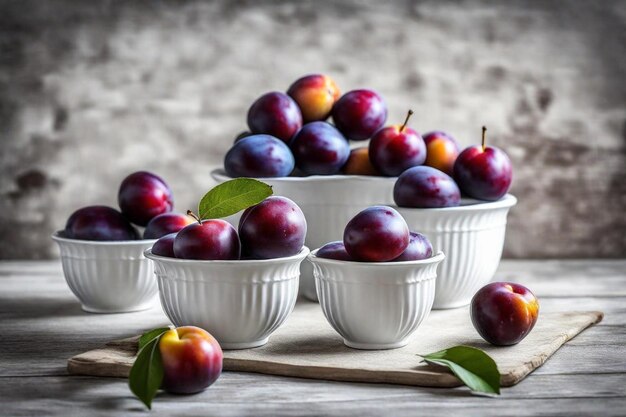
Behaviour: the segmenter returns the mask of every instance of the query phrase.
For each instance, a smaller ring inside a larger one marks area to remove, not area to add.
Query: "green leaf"
[[[140,338],[138,342],[138,350],[140,350],[147,344],[156,338],[160,337],[163,333],[171,329],[167,327],[162,327],[164,328],[157,328],[149,331],[143,334]]]
[[[129,378],[129,385],[131,392],[135,395],[150,409],[152,401],[161,385],[164,374],[162,360],[159,348],[160,334],[144,345],[140,351],[130,371]]]
[[[495,362],[488,354],[481,350],[473,347],[465,346],[457,346],[451,348],[425,355],[419,355],[427,362],[447,367],[467,386],[474,392],[489,394],[500,394],[500,375]]]
[[[199,203],[199,215],[200,219],[213,219],[226,217],[259,203],[269,196],[273,194],[272,187],[260,181],[250,178],[237,178],[218,185],[206,193]]]

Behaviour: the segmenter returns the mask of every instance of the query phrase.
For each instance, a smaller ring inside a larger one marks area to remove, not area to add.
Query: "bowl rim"
[[[129,240],[107,241],[84,240],[82,239],[73,239],[63,236],[63,230],[56,230],[51,236],[52,239],[57,242],[68,243],[80,244],[92,246],[138,246],[156,242],[159,239],[145,239]]]
[[[317,248],[309,253],[307,257],[310,262],[314,262],[346,266],[347,265],[352,265],[356,267],[382,267],[396,267],[419,266],[429,265],[433,263],[438,263],[444,260],[446,256],[442,251],[438,251],[435,255],[425,259],[393,262],[394,261],[380,262],[371,262],[349,261],[317,257],[317,253],[320,248]]]
[[[394,204],[389,206],[401,213],[408,212],[429,212],[470,212],[506,208],[510,208],[516,205],[518,200],[514,195],[507,193],[501,199],[494,201],[488,201],[470,198],[462,198],[461,201],[467,204],[452,207],[432,208],[424,208],[404,207]]]
[[[270,265],[304,259],[309,255],[310,251],[308,247],[303,245],[301,249],[297,254],[285,257],[266,259],[250,259],[228,260],[206,260],[188,259],[174,258],[156,255],[152,253],[152,248],[146,249],[144,252],[144,256],[152,260],[170,264],[182,264],[191,265],[191,264],[200,265]]]
[[[336,174],[332,175],[313,175],[302,177],[252,177],[261,181],[269,181],[298,183],[305,182],[325,182],[343,180],[367,181],[372,182],[372,181],[385,182],[395,182],[397,177],[372,176],[360,175],[351,175]],[[235,178],[228,176],[223,168],[217,168],[211,171],[211,177],[215,180],[221,182]]]

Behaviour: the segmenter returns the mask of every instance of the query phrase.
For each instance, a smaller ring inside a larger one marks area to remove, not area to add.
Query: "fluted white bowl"
[[[144,255],[154,261],[161,303],[164,311],[175,326],[192,325],[205,329],[217,339],[223,349],[243,349],[261,346],[267,343],[269,337],[287,318],[293,310],[297,298],[300,264],[309,253],[309,249],[304,246],[298,254],[288,257],[272,259],[254,260],[189,260],[164,257],[155,255],[148,249]]]
[[[381,204],[393,204],[393,189],[396,178],[369,176],[347,175],[315,175],[303,177],[258,178],[262,181],[272,186],[275,194],[287,197],[295,201],[302,210],[307,220],[308,228],[305,244],[309,247],[314,248],[320,247],[326,243],[342,239],[345,226],[357,213],[372,205]],[[308,299],[317,301],[317,296],[311,263],[304,262],[301,266],[300,292]],[[232,179],[221,169],[212,171],[212,177],[219,183]],[[240,215],[227,219],[236,227]]]
[[[378,263],[341,261],[316,257],[316,250],[309,255],[308,259],[313,266],[317,293],[322,310],[330,325],[342,336],[345,345],[358,349],[390,349],[405,346],[409,338],[428,315],[431,310],[435,294],[435,285],[437,274],[437,266],[445,257],[442,251],[430,258],[424,260],[400,262],[382,262]]]
[[[503,249],[508,212],[518,201],[513,195],[508,194],[498,201],[488,202],[470,199],[463,199],[461,205],[457,207],[423,209],[395,207],[408,223],[409,229],[425,234],[431,242],[435,251],[444,251],[446,258],[439,267],[434,304],[435,309],[457,308],[469,304],[474,294],[492,279],[500,262]]]
[[[84,311],[95,313],[113,313],[138,311],[150,308],[156,300],[157,286],[154,276],[152,263],[144,257],[143,252],[154,244],[155,240],[109,241],[92,241],[69,239],[63,236],[63,232],[57,231],[51,237],[59,246],[65,279],[70,289],[79,300]]]

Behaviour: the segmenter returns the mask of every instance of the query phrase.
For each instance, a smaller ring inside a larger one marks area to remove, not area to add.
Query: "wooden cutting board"
[[[252,349],[224,352],[224,370],[250,372],[329,380],[400,384],[420,386],[454,387],[462,384],[445,368],[421,363],[418,354],[425,354],[462,344],[481,348],[494,358],[502,375],[501,386],[513,386],[542,364],[562,345],[588,327],[603,320],[603,313],[595,311],[580,312],[540,313],[538,322],[527,338],[517,345],[509,347],[497,347],[489,345],[480,338],[472,326],[468,308],[433,311],[413,335],[408,345],[399,349],[379,351],[362,351],[345,347],[340,336],[327,323],[318,304],[304,301],[299,302],[287,322],[270,337],[269,343],[262,347]],[[131,338],[110,342],[105,347],[74,356],[67,361],[69,374],[121,377],[127,377],[136,355],[138,335]]]

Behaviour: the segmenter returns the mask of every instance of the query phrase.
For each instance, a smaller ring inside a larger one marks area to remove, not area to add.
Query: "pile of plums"
[[[490,201],[496,201],[505,195],[510,187],[512,179],[512,168],[510,160],[505,152],[495,147],[486,146],[486,128],[483,126],[482,145],[478,146],[470,146],[459,154],[457,145],[453,138],[440,131],[427,136],[428,154],[432,159],[430,164],[412,167],[402,172],[395,183],[393,195],[395,203],[400,207],[431,208],[452,207],[460,205],[461,193],[476,199]]]
[[[161,237],[153,246],[152,253],[159,256],[172,257],[183,259],[208,260],[267,259],[291,256],[299,253],[303,246],[307,230],[306,218],[297,204],[285,197],[271,196],[256,205],[249,207],[242,213],[237,230],[229,223],[220,219],[197,220],[178,231]]]
[[[381,95],[370,89],[353,90],[341,95],[333,79],[321,73],[302,77],[293,83],[286,92],[269,92],[258,98],[249,109],[247,119],[249,130],[241,133],[225,156],[224,165],[227,174],[232,177],[273,177],[344,174],[349,175],[399,176],[394,198],[399,206],[427,208],[457,206],[462,194],[478,199],[491,201],[500,199],[509,189],[512,178],[511,164],[507,155],[498,148],[485,146],[484,133],[482,146],[472,146],[461,152],[458,143],[452,136],[440,131],[434,131],[423,136],[407,125],[413,112],[409,110],[403,125],[384,126],[387,118],[387,107]],[[350,141],[364,141],[370,139],[369,146],[350,148]]]
[[[360,212],[349,221],[344,230],[343,241],[331,242],[321,247],[317,252],[317,257],[346,261],[369,262],[394,262],[420,260],[431,257],[433,253],[433,248],[427,237],[419,233],[410,231],[404,218],[393,208],[386,206],[371,206]]]
[[[362,141],[369,139],[382,128],[387,118],[387,107],[382,97],[375,91],[368,89],[351,90],[342,96],[334,81],[326,75],[314,74],[300,78],[291,85],[286,92],[269,92],[258,98],[249,109],[247,117],[248,130],[237,137],[233,146],[226,155],[224,163],[226,173],[232,177],[282,177],[294,174],[305,175],[360,174],[367,170],[366,174],[379,175],[370,164],[366,147],[351,152],[349,140]],[[425,158],[425,147],[422,139],[417,134],[414,139],[419,140],[416,158]],[[326,121],[331,116],[334,124]]]
[[[169,233],[176,232],[191,223],[193,219],[185,215],[171,212],[173,208],[173,198],[171,190],[162,178],[149,172],[140,171],[131,174],[122,181],[118,194],[118,202],[121,212],[109,206],[87,206],[76,211],[69,217],[64,230],[65,237],[72,239],[99,241],[117,241],[136,240],[140,238],[140,233],[133,225],[145,227],[143,234],[143,239],[156,239]]]

